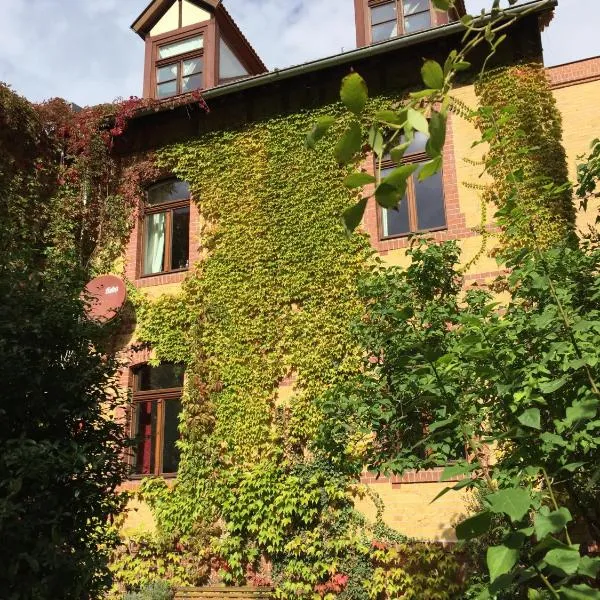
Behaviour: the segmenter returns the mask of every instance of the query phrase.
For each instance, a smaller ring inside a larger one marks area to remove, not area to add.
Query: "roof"
[[[130,27],[141,37],[144,38],[170,7],[176,0],[152,0],[149,4],[136,19]],[[188,0],[201,8],[214,12],[217,7],[221,4],[221,0]]]
[[[330,67],[346,64],[351,64],[357,60],[374,56],[382,55],[395,50],[412,47],[424,42],[444,38],[453,34],[464,33],[466,27],[460,22],[453,22],[448,24],[402,36],[313,61],[248,77],[228,84],[220,85],[202,92],[202,96],[207,100],[295,77],[304,74],[324,70]],[[558,5],[558,0],[533,0],[506,10],[507,15],[538,14],[540,18],[540,30],[548,19],[548,14]],[[190,95],[190,104],[195,101]]]

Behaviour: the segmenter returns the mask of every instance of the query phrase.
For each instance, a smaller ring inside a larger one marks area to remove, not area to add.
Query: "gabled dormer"
[[[162,100],[182,94],[211,88],[242,78],[266,72],[265,66],[224,7],[220,0],[153,0],[134,22],[132,28],[145,42],[144,97]]]
[[[357,47],[363,47],[375,43],[384,41],[395,37],[419,32],[455,21],[465,14],[464,0],[456,0],[455,7],[449,11],[442,11],[435,9],[431,0],[355,0],[356,31]]]

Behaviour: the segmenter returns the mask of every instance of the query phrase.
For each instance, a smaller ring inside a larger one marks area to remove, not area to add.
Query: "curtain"
[[[144,259],[144,275],[148,275],[164,271],[165,228],[166,213],[156,213],[146,216]]]

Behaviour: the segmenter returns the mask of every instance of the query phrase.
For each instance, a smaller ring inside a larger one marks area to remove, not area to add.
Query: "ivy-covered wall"
[[[203,219],[202,248],[205,255],[182,285],[181,294],[151,302],[136,292],[137,340],[151,343],[157,360],[185,362],[187,373],[182,422],[182,457],[176,485],[169,489],[161,479],[147,480],[142,486],[142,496],[152,507],[160,537],[180,548],[183,557],[196,556],[186,582],[196,584],[214,581],[215,574],[226,583],[274,584],[280,597],[304,597],[342,592],[351,597],[368,597],[367,582],[377,567],[372,542],[387,544],[403,539],[379,522],[368,523],[354,510],[353,499],[368,492],[357,483],[362,469],[359,440],[349,445],[348,453],[333,460],[319,445],[320,398],[327,389],[359,370],[362,356],[352,340],[350,325],[364,313],[357,294],[357,279],[375,259],[366,235],[347,236],[338,217],[357,197],[342,184],[345,172],[335,163],[332,140],[315,153],[303,147],[307,124],[339,108],[331,106],[255,123],[244,128],[206,135],[198,140],[162,148],[157,153],[158,165],[189,182]],[[461,580],[455,563],[451,561],[442,570],[459,587]],[[426,597],[422,582],[414,586],[416,597]]]

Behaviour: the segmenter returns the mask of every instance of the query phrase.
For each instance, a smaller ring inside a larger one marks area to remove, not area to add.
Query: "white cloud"
[[[150,0],[0,0],[2,11],[0,22],[0,80],[11,84],[20,93],[35,101],[60,95],[81,105],[98,103],[141,93],[144,48],[141,40],[128,27]],[[354,0],[224,0],[228,9],[269,68],[279,68],[334,54],[355,47]],[[543,36],[547,64],[557,64],[600,54],[600,39],[595,30],[600,18],[600,0],[561,0],[555,20]],[[471,12],[490,5],[491,0],[466,0]]]

